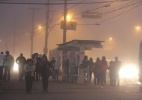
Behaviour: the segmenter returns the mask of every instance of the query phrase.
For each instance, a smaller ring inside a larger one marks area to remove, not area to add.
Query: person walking
[[[12,55],[10,55],[9,51],[4,52],[6,53],[4,63],[4,70],[5,68],[4,75],[4,79],[5,81],[9,81],[10,79],[10,75],[11,77],[10,72],[14,64],[14,59]]]
[[[26,58],[24,57],[22,53],[21,53],[19,57],[17,57],[16,62],[18,64],[19,74],[19,81],[22,81],[23,80],[24,72],[24,66],[26,62]]]
[[[5,57],[2,51],[0,54],[0,80],[4,79],[3,78],[3,72],[4,64],[3,66],[4,61],[4,57]]]
[[[43,87],[43,92],[48,92],[48,83],[49,77],[51,74],[50,66],[50,62],[48,61],[47,56],[43,56],[42,59],[41,71],[42,81],[43,85],[42,83]]]
[[[31,93],[33,83],[34,75],[35,65],[33,64],[33,60],[31,59],[27,59],[26,64],[24,66],[25,77],[26,83],[26,91],[27,93]]]

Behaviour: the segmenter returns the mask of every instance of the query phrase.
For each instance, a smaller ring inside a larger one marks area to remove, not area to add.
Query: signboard
[[[82,18],[102,18],[102,13],[100,12],[82,12]]]
[[[68,21],[67,20],[66,25],[67,30],[76,30],[77,22]],[[61,21],[61,25],[60,28],[63,29],[65,28],[64,21]]]

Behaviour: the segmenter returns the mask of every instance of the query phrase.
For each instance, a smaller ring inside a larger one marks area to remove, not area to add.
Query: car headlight
[[[18,72],[18,65],[15,61],[13,68],[13,71],[16,72]]]
[[[119,77],[122,78],[133,79],[138,77],[138,69],[136,68],[137,67],[131,64],[129,64],[124,66],[120,69],[119,73]]]

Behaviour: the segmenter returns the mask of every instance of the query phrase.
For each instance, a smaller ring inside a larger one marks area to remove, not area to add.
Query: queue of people
[[[94,85],[97,86],[101,86],[103,88],[106,84],[106,76],[107,78],[106,73],[108,69],[109,71],[110,81],[110,85],[113,86],[115,86],[117,83],[119,86],[119,74],[118,74],[120,69],[121,63],[118,59],[118,56],[117,58],[116,56],[114,61],[110,61],[110,63],[108,63],[108,60],[107,62],[105,55],[104,57],[103,55],[101,60],[98,56],[94,62],[93,59],[94,58],[89,58],[88,60],[88,56],[84,56],[83,60],[82,60],[80,65],[78,67],[77,63],[73,68],[74,68],[73,72],[75,73],[70,73],[72,72],[70,67],[71,63],[69,59],[68,58],[65,62],[65,82],[70,82],[68,81],[72,82],[71,79],[72,75],[74,75],[74,80],[77,80],[79,77],[79,82],[77,83],[86,84],[91,83],[92,77],[93,74],[94,76]],[[80,72],[76,74],[75,72]],[[77,71],[80,70],[82,71]],[[73,81],[76,82],[78,81]]]
[[[19,67],[19,81],[23,81],[24,76],[25,76],[26,86],[26,91],[27,93],[31,93],[33,81],[35,80],[38,82],[41,77],[42,79],[43,92],[48,92],[48,84],[49,76],[52,76],[52,78],[54,81],[58,81],[59,79],[59,72],[61,64],[60,59],[55,59],[53,56],[51,61],[49,61],[46,55],[39,56],[38,54],[34,54],[31,58],[26,59],[22,53],[18,56],[20,57],[17,57],[16,62],[17,63]],[[115,61],[110,61],[109,66],[108,63],[105,56],[104,57],[103,55],[101,60],[98,56],[96,59],[96,61],[93,61],[93,58],[90,58],[89,61],[87,56],[84,56],[84,58],[82,61],[81,68],[83,71],[83,84],[90,83],[92,79],[92,74],[94,74],[94,85],[104,87],[106,84],[106,71],[109,70],[110,80],[110,85],[112,86],[116,86],[114,85],[119,84],[119,77],[118,73],[121,65],[121,63],[118,59],[118,57],[115,57]],[[10,72],[14,63],[14,59],[12,55],[10,55],[9,51],[5,51],[5,56],[3,52],[1,52],[0,57],[0,80],[10,81]],[[65,63],[65,75],[66,73],[65,79],[67,83],[69,80],[69,76],[70,70],[69,72],[70,66],[70,61],[68,58]],[[77,75],[79,66],[78,64],[78,67],[75,67],[75,76],[76,74],[75,80],[77,80]]]
[[[84,58],[82,62],[83,75],[83,83],[86,84],[87,82],[90,83],[92,78],[92,72],[94,75],[94,85],[97,86],[101,86],[103,88],[106,84],[106,71],[109,70],[110,80],[110,84],[111,86],[115,86],[117,83],[119,86],[119,71],[121,66],[121,62],[118,59],[118,57],[115,57],[115,61],[110,61],[110,62],[109,66],[105,56],[102,56],[102,59],[98,58],[100,57],[97,57],[95,62],[93,62],[93,58],[90,58],[89,61],[87,56],[84,56]]]

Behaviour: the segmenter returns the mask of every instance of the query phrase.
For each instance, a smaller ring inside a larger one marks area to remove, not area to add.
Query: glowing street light
[[[72,20],[72,16],[71,15],[67,15],[66,18],[66,26],[64,20],[61,21],[61,25],[60,28],[62,29],[66,28],[66,30],[76,30],[77,22],[70,21]]]
[[[69,15],[67,15],[66,19],[67,21],[71,21],[71,18],[73,18]]]
[[[39,31],[40,30],[43,28],[40,24],[38,27]]]
[[[112,41],[112,37],[109,37],[109,40]]]
[[[69,14],[67,15],[66,16],[66,20],[67,22],[72,20],[72,16]],[[62,20],[63,21],[64,21],[63,17]]]
[[[140,32],[141,28],[140,26],[136,26],[135,28],[138,32],[139,30]]]

